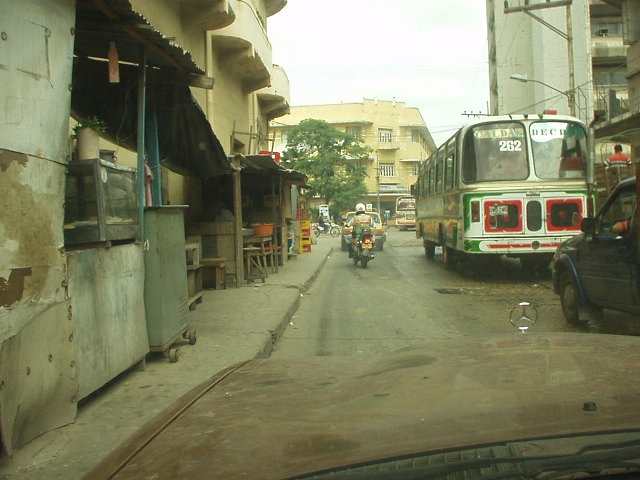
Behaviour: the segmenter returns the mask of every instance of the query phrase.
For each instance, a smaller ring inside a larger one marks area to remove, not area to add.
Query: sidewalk
[[[264,284],[259,281],[249,286],[243,283],[241,287],[222,290],[204,290],[202,303],[189,313],[190,328],[197,330],[197,341],[196,345],[179,344],[179,360],[173,364],[161,353],[148,354],[145,371],[131,370],[122,374],[80,404],[75,423],[42,435],[28,444],[11,458],[0,459],[0,479],[78,479],[103,457],[155,415],[194,386],[204,381],[217,372],[240,361],[269,355],[274,343],[285,329],[309,286],[317,276],[329,255],[340,252],[340,239],[322,235],[309,253],[299,254],[278,269],[278,273],[270,273]]]

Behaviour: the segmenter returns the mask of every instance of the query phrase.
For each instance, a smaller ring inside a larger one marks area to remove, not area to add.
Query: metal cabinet
[[[184,211],[187,206],[167,206],[145,207],[144,232],[146,249],[145,256],[145,305],[150,349],[168,354],[171,361],[177,361],[177,349],[172,347],[181,338],[195,345],[196,337],[195,331],[190,329],[188,315],[189,308],[188,301],[187,270],[185,252]]]

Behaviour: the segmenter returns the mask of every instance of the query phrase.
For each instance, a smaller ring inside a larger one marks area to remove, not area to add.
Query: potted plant
[[[91,116],[80,122],[72,128],[76,137],[77,154],[78,160],[82,160],[95,158],[99,158],[99,134],[107,131],[107,126],[104,121],[95,116]]]

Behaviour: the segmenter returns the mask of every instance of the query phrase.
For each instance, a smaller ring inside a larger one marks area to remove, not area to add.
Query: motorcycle
[[[329,234],[333,237],[338,237],[341,233],[341,228],[339,225],[332,222],[324,223],[324,229],[317,223],[312,223],[312,229],[315,236],[318,237],[322,233]]]
[[[364,229],[360,236],[355,239],[352,247],[353,249],[353,257],[354,265],[361,263],[362,268],[367,268],[368,262],[374,258],[374,254],[373,252],[375,244],[374,237],[370,229]]]

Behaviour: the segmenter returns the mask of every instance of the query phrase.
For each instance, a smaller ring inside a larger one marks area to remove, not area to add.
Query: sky
[[[268,32],[273,51],[273,63],[284,67],[290,82],[291,106],[362,102],[364,98],[404,102],[406,107],[418,107],[436,144],[442,143],[469,119],[464,113],[487,113],[489,97],[485,0],[288,0],[287,6],[268,19]]]

